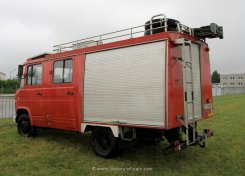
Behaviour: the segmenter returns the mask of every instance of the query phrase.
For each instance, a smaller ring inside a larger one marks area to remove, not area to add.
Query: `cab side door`
[[[45,62],[39,62],[41,63],[37,63],[29,64],[27,67],[27,74],[25,87],[24,92],[25,105],[29,110],[32,123],[33,126],[47,127],[51,127],[53,125],[50,121],[50,104],[48,100],[49,100],[50,96],[50,91],[45,83],[44,72],[45,74]]]
[[[64,59],[55,60],[52,62],[53,68],[53,78],[51,86],[51,92],[52,96],[51,101],[51,112],[53,124],[53,127],[59,129],[63,129],[67,130],[76,131],[77,125],[77,120],[75,114],[75,88],[73,78],[73,70],[74,60],[71,58],[68,58]]]

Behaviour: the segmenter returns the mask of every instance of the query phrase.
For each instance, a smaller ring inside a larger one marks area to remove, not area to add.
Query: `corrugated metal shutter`
[[[109,122],[116,122],[132,124],[164,126],[165,112],[165,41],[151,43],[104,51],[88,54],[86,55],[84,89],[84,121]]]

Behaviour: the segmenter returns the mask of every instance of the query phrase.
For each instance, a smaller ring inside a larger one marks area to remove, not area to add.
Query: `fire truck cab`
[[[37,128],[51,128],[78,132],[82,133],[92,131],[92,147],[96,154],[106,158],[114,156],[118,150],[120,141],[127,141],[142,140],[156,142],[166,138],[170,145],[165,151],[173,150],[178,151],[189,146],[198,144],[204,148],[204,140],[213,135],[211,130],[205,129],[201,134],[197,132],[197,121],[209,118],[213,116],[212,88],[210,75],[209,48],[204,39],[209,38],[223,38],[223,28],[214,24],[197,28],[190,28],[173,19],[167,18],[163,13],[153,17],[143,25],[102,35],[57,45],[53,54],[44,53],[27,59],[25,63],[19,66],[18,75],[21,80],[21,85],[16,94],[16,120],[18,131],[22,136],[32,136],[36,134]]]

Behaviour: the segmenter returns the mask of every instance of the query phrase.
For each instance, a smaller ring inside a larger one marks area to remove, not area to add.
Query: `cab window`
[[[42,82],[42,64],[36,64],[38,65],[34,65],[28,66],[28,70],[27,83],[29,85],[40,85]]]
[[[64,83],[68,83],[72,82],[72,59],[65,59],[67,60],[62,60],[54,62],[54,70],[53,81],[55,84]]]

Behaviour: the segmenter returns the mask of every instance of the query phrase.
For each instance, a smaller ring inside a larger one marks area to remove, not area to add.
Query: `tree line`
[[[19,87],[19,81],[16,79],[10,80],[11,79],[7,80],[0,80],[0,93],[6,93],[4,94],[9,93],[15,93],[16,91]]]

